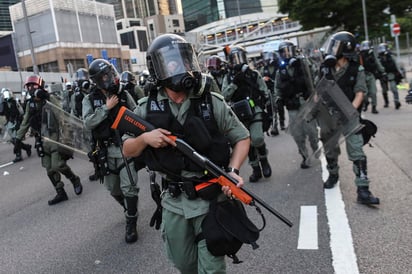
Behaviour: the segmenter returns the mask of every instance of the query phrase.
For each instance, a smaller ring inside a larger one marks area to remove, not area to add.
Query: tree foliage
[[[356,0],[336,0],[332,1],[324,0],[278,0],[279,11],[283,13],[288,13],[291,19],[299,21],[305,31],[318,27],[331,26],[333,30],[342,29],[349,31],[361,37],[364,37],[364,23],[362,1]],[[412,4],[410,0],[364,0],[366,8],[367,18],[368,32],[370,36],[389,35],[390,15],[382,12],[389,7],[390,14],[395,14],[398,20],[405,25],[401,27],[402,31],[412,31]]]

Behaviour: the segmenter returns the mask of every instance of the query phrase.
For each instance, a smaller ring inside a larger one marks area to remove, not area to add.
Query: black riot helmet
[[[188,43],[184,38],[175,34],[163,34],[154,39],[147,51],[147,55],[146,57],[148,70],[152,78],[161,86],[166,87],[176,92],[181,92],[183,91],[188,93],[194,90],[198,85],[201,78],[201,70],[194,50],[192,44]]]
[[[216,70],[214,71],[220,70],[222,65],[223,65],[222,59],[217,55],[213,55],[209,57],[208,57],[206,61],[206,66],[209,71],[211,71]]]
[[[231,46],[228,56],[228,62],[230,66],[234,67],[235,65],[242,64],[247,64],[248,62],[246,54],[247,53],[245,49],[243,47],[239,46],[233,46],[232,48]]]
[[[384,55],[388,53],[389,52],[389,48],[387,43],[380,43],[378,46],[378,54],[380,55]]]
[[[279,44],[278,50],[279,54],[281,60],[288,60],[291,58],[296,56],[296,47],[293,42],[289,41],[290,40],[285,40]]]
[[[125,71],[121,73],[120,78],[120,84],[125,87],[124,88],[128,90],[132,88],[136,85],[136,78],[134,74],[132,72],[128,71]]]
[[[349,59],[355,56],[356,40],[353,34],[349,32],[345,31],[341,31],[334,34],[331,38],[326,49],[325,54],[334,56],[336,59],[340,59],[341,57],[345,57]]]
[[[90,87],[89,76],[87,69],[83,68],[79,68],[75,73],[75,81],[78,87],[82,88],[86,90]]]
[[[360,47],[361,48],[359,48],[361,52],[364,51],[366,52],[370,50],[371,48],[372,50],[372,46],[371,41],[367,40],[365,40],[361,42]]]
[[[129,71],[125,71],[121,73],[120,80],[121,83],[130,83],[134,85],[136,85],[136,78],[134,74],[131,72]]]
[[[90,78],[96,85],[100,89],[102,89],[112,93],[119,93],[119,78],[118,73],[114,66],[106,60],[102,59],[95,59],[89,66],[89,72]]]
[[[140,73],[139,78],[139,84],[140,86],[144,86],[146,83],[146,82],[150,75],[148,70],[144,70]]]

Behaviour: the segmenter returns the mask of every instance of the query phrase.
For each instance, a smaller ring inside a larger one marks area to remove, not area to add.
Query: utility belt
[[[184,192],[189,200],[193,200],[199,198],[206,200],[212,200],[216,198],[222,192],[221,187],[217,182],[218,178],[214,178],[204,182],[184,181],[180,182],[167,180],[169,179],[162,178],[162,185],[163,191],[167,191],[173,198],[177,198]]]

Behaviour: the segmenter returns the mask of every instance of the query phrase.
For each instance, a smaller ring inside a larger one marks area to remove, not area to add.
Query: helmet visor
[[[282,59],[289,59],[295,56],[296,54],[295,46],[293,45],[287,45],[289,46],[285,46],[280,49],[279,50],[279,54]]]
[[[117,72],[114,68],[113,66],[108,66],[93,79],[95,82],[97,87],[101,89],[108,90],[112,86],[118,84],[119,77]]]
[[[244,52],[240,50],[236,50],[238,51],[231,52],[230,55],[230,60],[232,64],[232,65],[241,64],[247,64],[248,62],[245,52]]]
[[[336,57],[340,56],[342,53],[346,42],[338,40],[332,39],[330,40],[325,53],[327,55],[332,55]]]
[[[200,72],[201,70],[197,58],[195,54],[192,46],[188,43],[176,43],[169,46],[167,46],[159,49],[152,53],[151,56],[154,72],[158,80],[163,80],[188,72]]]
[[[360,51],[366,51],[370,49],[370,43],[368,42],[362,42],[360,46]]]
[[[273,61],[274,59],[274,53],[272,52],[263,52],[262,55],[262,59],[265,61]]]

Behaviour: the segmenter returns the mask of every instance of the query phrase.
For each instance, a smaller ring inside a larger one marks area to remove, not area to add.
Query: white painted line
[[[13,164],[14,163],[12,160],[11,162],[0,165],[0,168],[2,168]]]
[[[348,273],[355,274],[359,273],[357,262],[357,258],[354,249],[351,231],[345,210],[345,206],[342,197],[340,186],[340,181],[333,189],[325,189],[324,193],[325,195],[326,212],[329,226],[330,236],[330,246],[332,254],[332,261],[335,274],[344,274]],[[326,168],[326,160],[323,154],[320,158],[322,165],[322,177],[325,182],[329,174]]]
[[[318,227],[317,206],[301,206],[300,218],[299,233],[298,244],[297,249],[315,250],[319,249],[318,248]]]

